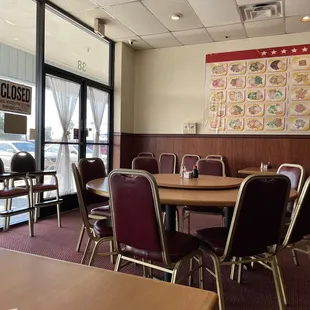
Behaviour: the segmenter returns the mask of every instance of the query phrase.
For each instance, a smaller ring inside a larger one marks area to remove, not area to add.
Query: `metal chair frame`
[[[196,157],[197,159],[196,163],[200,158],[200,156],[195,154],[185,154],[182,158],[181,162],[181,166],[180,169],[181,169],[183,165],[184,167],[184,162],[186,157]]]
[[[160,166],[160,161],[161,163],[162,156],[173,156],[174,159],[173,172],[171,173],[175,174],[176,172],[176,164],[177,158],[175,154],[173,153],[161,153],[160,157],[159,158],[159,168]],[[160,173],[162,172],[160,171],[159,171]]]
[[[113,236],[105,237],[100,238],[95,235],[93,229],[93,224],[89,220],[89,216],[85,206],[84,199],[82,191],[82,187],[81,178],[78,170],[75,164],[76,163],[72,163],[72,169],[76,185],[77,191],[78,200],[84,226],[88,236],[88,240],[82,257],[81,264],[85,264],[86,257],[90,248],[91,243],[94,242],[94,245],[88,264],[90,266],[94,263],[95,256],[112,256],[117,253],[113,250]],[[108,252],[98,253],[99,245],[104,242],[110,242],[110,251]]]
[[[138,155],[138,157],[155,157],[153,153],[149,152],[140,152]]]
[[[199,287],[203,289],[203,259],[202,252],[199,250],[192,252],[175,263],[171,262],[168,256],[166,240],[159,199],[158,189],[155,178],[148,172],[140,170],[120,169],[116,169],[109,173],[109,189],[112,215],[113,229],[113,233],[115,237],[115,249],[118,254],[114,271],[118,272],[120,269],[122,260],[138,264],[148,268],[162,271],[171,274],[171,283],[177,283],[182,282],[185,278],[189,277],[189,285],[191,280],[191,275],[197,270],[199,270]],[[165,267],[153,264],[151,261],[140,260],[136,258],[130,257],[123,251],[121,245],[117,240],[117,233],[115,227],[115,217],[113,205],[113,192],[111,184],[111,179],[114,175],[118,175],[121,174],[130,177],[134,177],[141,176],[147,179],[151,187],[154,204],[157,225],[159,232],[162,251],[162,257]],[[189,262],[191,267],[194,259],[198,261],[198,265],[177,281],[176,280],[177,275],[180,268],[185,262]]]

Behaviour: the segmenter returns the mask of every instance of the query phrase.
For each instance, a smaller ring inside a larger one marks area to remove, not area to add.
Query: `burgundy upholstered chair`
[[[199,248],[199,241],[196,237],[179,232],[164,230],[160,207],[158,189],[154,177],[149,173],[145,171],[141,171],[125,169],[116,169],[109,174],[109,187],[115,245],[118,255],[114,271],[118,271],[123,260],[135,263],[172,274],[171,282],[175,283],[179,268],[184,262],[189,262],[192,267],[192,260],[196,260],[200,263],[197,267],[191,270],[188,276],[192,274],[195,270],[199,269],[199,286],[203,288],[202,259],[202,254]]]
[[[298,194],[300,194],[305,178],[305,171],[303,167],[301,165],[284,163],[278,168],[277,173],[279,174],[286,175],[290,180],[291,184],[291,188],[296,190]],[[289,217],[291,214],[295,206],[297,201],[295,203],[291,202],[288,203],[287,210],[287,216]]]
[[[6,173],[4,170],[4,165],[2,159],[0,159],[0,183],[2,183],[2,186],[0,190],[0,199],[5,201],[5,209],[0,212],[0,218],[4,218],[5,220],[3,228],[3,231],[7,231],[9,227],[9,220],[11,216],[28,213],[29,217],[28,221],[29,227],[29,234],[32,238],[33,234],[33,213],[34,209],[32,208],[30,196],[30,190],[28,182],[25,173],[11,173],[13,172]],[[23,196],[27,196],[27,205],[17,209],[12,208],[12,199]],[[24,183],[22,186],[15,186],[15,182],[11,182],[15,178],[17,178]]]
[[[84,193],[84,189],[82,179],[78,169],[74,163],[72,163],[72,170],[76,186],[79,205],[79,207],[84,227],[84,229],[87,233],[88,239],[81,263],[82,264],[84,263],[92,242],[94,242],[94,246],[90,257],[88,265],[92,265],[93,261],[96,256],[105,256],[109,255],[112,257],[116,254],[113,250],[113,247],[110,246],[110,252],[98,253],[98,249],[101,243],[106,242],[113,243],[113,233],[111,225],[111,218],[100,219],[95,221],[94,223],[91,222],[87,206],[84,199],[85,197]],[[111,261],[113,260],[111,257]]]
[[[176,170],[176,155],[173,153],[162,153],[159,158],[159,172],[162,174],[175,174]]]
[[[135,157],[132,162],[132,169],[139,170],[144,170],[152,174],[158,174],[159,172],[158,162],[157,161],[155,157],[144,157],[140,156],[142,157]]]
[[[58,179],[55,171],[49,170],[37,170],[35,158],[31,154],[27,152],[18,152],[12,157],[11,164],[11,172],[25,173],[27,177],[27,181],[29,182],[31,202],[34,209],[34,220],[36,223],[38,216],[38,209],[46,207],[55,206],[56,204],[57,212],[58,227],[61,227],[60,205],[63,201],[59,195]],[[47,192],[51,191],[55,191],[56,197],[54,200],[40,201],[40,193]]]
[[[221,280],[220,265],[225,264],[238,264],[246,262],[270,262],[273,273],[277,294],[280,309],[284,309],[284,300],[283,293],[281,289],[283,285],[276,256],[278,252],[281,242],[281,235],[283,231],[286,210],[290,189],[290,181],[285,175],[250,175],[242,183],[239,191],[230,228],[220,227],[203,229],[197,231],[197,235],[202,241],[202,248],[212,259],[214,266],[214,275],[216,279],[217,291],[219,298],[219,306],[220,310],[225,310]]]
[[[82,158],[78,163],[78,169],[81,176],[82,186],[82,190],[84,198],[84,202],[87,207],[89,211],[89,219],[103,219],[111,216],[108,198],[103,197],[92,193],[86,189],[86,185],[88,182],[97,178],[102,178],[107,176],[104,163],[101,158]],[[82,226],[77,245],[76,251],[79,252],[85,229],[84,224]]]
[[[197,168],[200,175],[223,176],[225,176],[225,166],[223,161],[218,159],[201,159],[197,161]],[[185,206],[182,211],[181,224],[182,225],[181,230],[183,232],[184,222],[187,218],[188,233],[190,233],[190,213],[210,214],[217,215],[221,215],[223,221],[224,213],[224,209],[222,208],[213,207],[189,206]]]
[[[195,166],[197,162],[200,158],[200,156],[199,155],[191,154],[186,154],[182,157],[181,166],[180,170],[184,165],[185,167],[188,171],[192,171],[194,164]]]
[[[138,155],[138,157],[155,157],[153,153],[149,152],[140,152]]]

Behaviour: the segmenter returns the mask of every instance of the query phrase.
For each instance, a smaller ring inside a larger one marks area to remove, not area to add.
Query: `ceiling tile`
[[[166,28],[139,2],[134,2],[130,3],[107,7],[105,10],[135,33],[139,35],[145,35],[161,33],[168,32]]]
[[[89,0],[87,1],[91,1],[97,4],[102,7],[105,7],[115,5],[127,3],[131,2],[135,2],[138,0]]]
[[[61,0],[52,0],[50,1],[63,9],[68,12],[72,12],[86,10],[93,9],[98,6],[90,0],[87,1],[83,0],[65,0],[67,1]]]
[[[109,38],[113,40],[115,40],[121,38],[128,38],[136,35],[125,26],[113,18],[105,12],[102,8],[98,7],[97,9],[77,12],[74,15],[79,19],[85,23],[92,27],[94,27],[94,22],[96,18],[99,18],[104,20],[105,26],[105,35]]]
[[[286,0],[285,3],[285,14],[286,16],[290,16],[303,15],[310,14],[310,1],[308,0]]]
[[[300,19],[304,16],[296,16],[292,17],[288,17],[285,19],[286,29],[286,33],[295,33],[306,32],[310,32],[310,22],[301,22]]]
[[[199,28],[203,26],[201,22],[195,13],[186,0],[143,0],[142,2],[170,31],[175,31],[192,29]],[[182,15],[182,16],[179,20],[175,21],[171,19],[171,15],[178,13]]]
[[[142,39],[150,45],[155,48],[161,48],[177,46],[182,45],[169,33],[162,33],[164,34],[159,34],[146,36],[142,36]]]
[[[172,33],[178,40],[180,42],[185,45],[198,44],[213,42],[212,38],[211,37],[208,33],[205,28],[201,28],[201,29],[188,30],[184,31],[172,32]]]
[[[285,19],[281,18],[280,19],[262,20],[264,21],[249,22],[244,24],[245,29],[247,33],[248,37],[255,37],[266,36],[284,34],[285,32],[285,25],[284,20]]]
[[[139,37],[131,37],[130,39],[133,40],[133,44],[131,46],[128,42],[129,39],[128,38],[123,38],[122,40],[118,40],[116,41],[123,42],[131,47],[132,49],[137,50],[142,50],[151,49],[152,47]]]
[[[208,27],[231,24],[241,22],[240,17],[235,0],[203,0],[205,1],[199,0],[187,0],[193,8],[200,19],[205,26]]]
[[[216,41],[222,41],[231,40],[242,39],[247,38],[247,36],[242,23],[239,24],[235,24],[222,26],[207,28],[207,30],[215,42]]]

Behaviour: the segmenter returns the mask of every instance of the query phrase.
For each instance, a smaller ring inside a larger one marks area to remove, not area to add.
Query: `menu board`
[[[245,134],[259,133],[264,134],[310,134],[310,45],[302,45],[300,46],[292,46],[212,54],[206,55],[206,102],[204,112],[205,125],[208,133]]]

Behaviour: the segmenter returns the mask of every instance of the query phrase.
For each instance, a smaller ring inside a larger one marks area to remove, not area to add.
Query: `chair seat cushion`
[[[28,192],[25,187],[12,187],[14,188],[9,188],[1,189],[0,192],[0,197],[6,198],[18,196],[28,195]]]
[[[179,232],[171,231],[166,231],[166,235],[167,249],[169,260],[174,263],[178,261],[182,258],[194,251],[198,250],[200,245],[200,241],[197,237],[187,234]],[[153,252],[139,249],[128,246],[125,247],[125,252],[127,252],[129,256],[134,256],[136,257],[158,262],[163,262],[162,256],[162,252]]]
[[[33,185],[33,191],[35,192],[50,191],[55,190],[57,189],[57,185],[53,184],[40,183]]]
[[[227,239],[229,230],[229,228],[223,227],[215,227],[213,228],[208,228],[200,230],[197,231],[197,236],[203,241],[202,245],[211,250],[218,256],[222,256],[224,252]]]
[[[100,238],[107,237],[111,237],[113,236],[113,232],[112,228],[111,221],[110,219],[100,219],[102,220],[98,220],[94,223],[93,228],[95,235]]]
[[[102,216],[107,217],[111,217],[111,213],[110,206],[108,205],[102,206],[102,204],[92,204],[87,207],[91,209],[90,212],[91,215]]]
[[[192,212],[205,213],[209,213],[214,214],[223,215],[223,208],[212,207],[206,206],[185,206],[184,209],[185,212]]]

